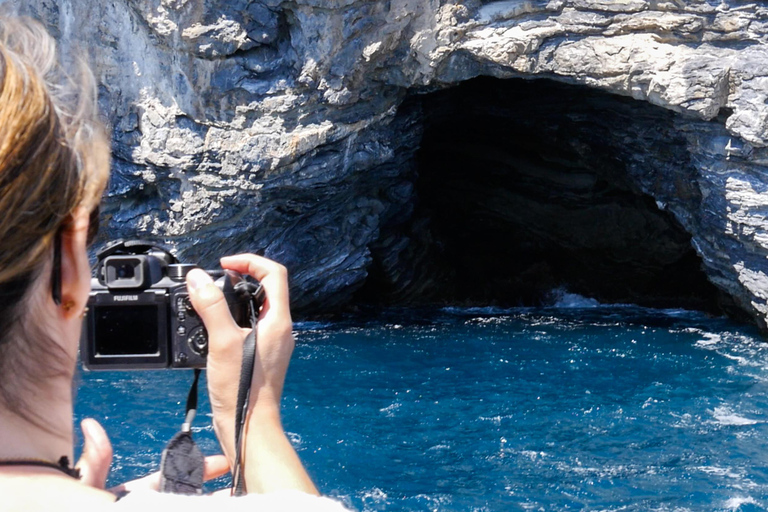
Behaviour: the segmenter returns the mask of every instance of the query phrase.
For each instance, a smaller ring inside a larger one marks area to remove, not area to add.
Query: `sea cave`
[[[411,213],[383,227],[380,239],[371,247],[373,262],[355,302],[395,305],[442,304],[473,306],[536,306],[553,304],[562,293],[574,293],[605,303],[626,303],[650,307],[695,309],[717,314],[733,310],[730,299],[709,282],[691,242],[691,238],[674,214],[639,185],[671,177],[693,204],[700,199],[685,140],[679,128],[681,115],[649,103],[588,88],[544,79],[532,80],[479,77],[446,89],[410,94],[397,114],[422,131],[410,162],[415,190]]]

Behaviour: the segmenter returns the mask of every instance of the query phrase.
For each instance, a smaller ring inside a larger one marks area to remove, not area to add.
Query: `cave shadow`
[[[411,176],[416,189],[417,205],[407,222],[383,226],[380,240],[371,246],[373,260],[366,283],[355,302],[391,305],[463,305],[536,306],[553,304],[563,292],[579,294],[606,303],[628,303],[651,307],[696,309],[720,315],[729,299],[707,280],[689,234],[663,205],[643,191],[642,184],[674,180],[694,205],[700,198],[685,141],[675,126],[675,113],[656,106],[584,87],[546,80],[500,79],[480,77],[437,92],[411,95],[401,106],[397,116],[419,117],[423,133]]]

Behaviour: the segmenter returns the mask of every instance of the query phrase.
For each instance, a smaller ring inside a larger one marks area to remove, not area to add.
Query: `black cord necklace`
[[[71,467],[70,462],[67,456],[62,456],[57,463],[38,459],[0,459],[0,466],[34,466],[45,467],[57,470],[73,478],[78,479],[80,478],[80,470],[75,468]]]

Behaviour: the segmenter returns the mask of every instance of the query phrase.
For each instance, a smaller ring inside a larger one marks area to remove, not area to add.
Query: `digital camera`
[[[208,346],[208,335],[202,321],[193,308],[189,299],[185,282],[186,274],[198,266],[191,264],[182,264],[166,249],[147,242],[118,240],[109,244],[98,254],[81,341],[81,358],[84,366],[91,370],[180,368],[205,368]],[[223,291],[233,317],[239,326],[246,327],[251,326],[251,311],[256,316],[263,297],[261,286],[249,277],[245,277],[233,271],[209,271],[217,286]]]

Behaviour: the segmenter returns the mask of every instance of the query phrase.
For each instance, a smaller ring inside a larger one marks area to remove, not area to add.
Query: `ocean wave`
[[[595,299],[572,293],[570,293],[566,290],[561,288],[550,291],[553,301],[552,307],[566,309],[571,309],[594,308],[603,306],[604,305]]]
[[[724,504],[724,509],[736,511],[740,509],[744,505],[754,505],[761,509],[759,503],[753,498],[748,496],[746,497],[733,497],[727,500]]]
[[[715,419],[720,425],[731,426],[745,426],[758,424],[763,422],[759,420],[750,419],[735,413],[735,412],[726,406],[718,406],[712,412],[712,414]]]
[[[733,479],[739,479],[739,480],[743,478],[743,474],[737,473],[733,469],[729,467],[725,468],[716,466],[701,466],[696,468],[700,471],[705,473],[717,476],[721,476]]]
[[[701,348],[709,348],[719,344],[723,341],[720,334],[704,332],[700,332],[703,339],[697,340],[695,345]]]
[[[374,488],[364,490],[359,492],[358,496],[366,506],[385,504],[388,499],[388,494],[383,490],[377,487],[372,487]]]
[[[379,412],[381,412],[385,414],[385,416],[390,417],[394,417],[395,415],[395,411],[396,411],[401,408],[403,404],[400,402],[395,402],[390,405],[386,407],[379,409]]]
[[[293,329],[297,331],[304,331],[321,330],[336,326],[335,322],[307,321],[300,321],[298,322],[294,322]]]
[[[531,308],[503,308],[494,306],[474,307],[466,307],[450,306],[448,307],[440,308],[440,311],[448,314],[460,316],[480,315],[489,316],[500,316],[513,314]]]

